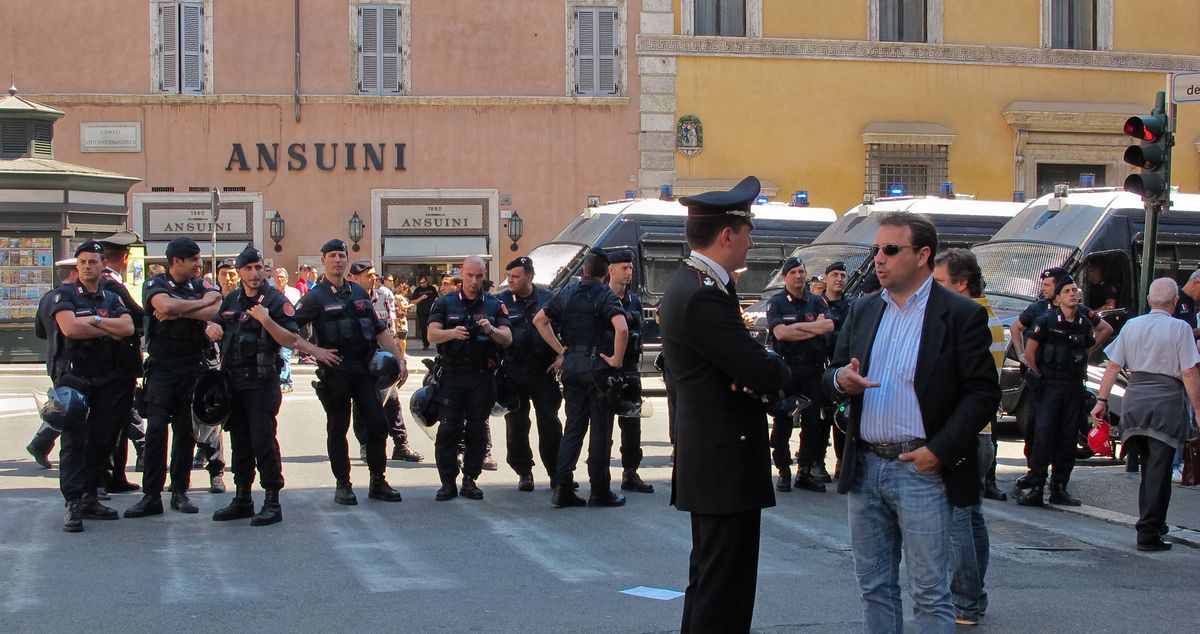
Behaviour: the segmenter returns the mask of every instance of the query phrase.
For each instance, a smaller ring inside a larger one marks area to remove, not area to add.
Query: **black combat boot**
[[[794,484],[795,488],[815,492],[826,492],[825,484],[820,481],[813,475],[811,467],[805,466],[798,469]]]
[[[1050,482],[1050,491],[1049,502],[1052,504],[1068,506],[1081,506],[1081,501],[1068,493],[1065,484]]]
[[[812,466],[811,472],[812,476],[820,482],[823,483],[831,483],[833,479],[823,463],[818,463]]]
[[[474,479],[470,477],[464,476],[461,488],[460,489],[460,494],[468,499],[479,500],[483,498],[483,493],[476,483]]]
[[[654,488],[652,485],[645,483],[640,477],[636,469],[627,469],[623,471],[623,476],[621,486],[622,490],[644,493],[654,493]]]
[[[249,518],[254,515],[254,506],[251,494],[251,488],[247,485],[236,485],[235,491],[235,495],[229,505],[214,512],[213,517],[213,521],[226,521]]]
[[[100,520],[114,520],[118,519],[119,515],[117,511],[100,503],[96,496],[85,494],[81,500],[81,505],[80,514],[83,519]]]
[[[339,480],[336,486],[334,499],[336,503],[344,505],[357,505],[357,498],[352,488],[352,483],[348,480]]]
[[[452,480],[447,482],[443,482],[435,496],[435,501],[448,501],[458,496],[458,489],[456,483]]]
[[[1006,501],[1008,498],[1007,494],[998,489],[995,480],[990,480],[985,483],[983,494],[983,498],[999,501]]]
[[[199,509],[191,501],[186,493],[181,493],[173,492],[171,497],[170,506],[173,510],[177,510],[183,513],[192,514],[198,513]]]
[[[417,462],[423,461],[423,455],[411,449],[407,442],[395,445],[390,459],[394,461]]]
[[[390,502],[398,502],[402,501],[401,493],[392,488],[388,483],[384,475],[380,474],[371,476],[368,494],[368,498],[372,499]]]
[[[163,514],[164,510],[160,493],[145,493],[139,502],[124,511],[124,518],[136,518]]]
[[[619,507],[625,505],[626,499],[623,495],[617,494],[610,490],[606,489],[599,491],[593,490],[587,502],[587,506],[592,507]]]
[[[63,530],[66,532],[81,532],[84,530],[81,512],[82,504],[79,499],[74,499],[66,501],[66,509]]]
[[[1030,487],[1027,491],[1017,496],[1017,504],[1024,506],[1039,507],[1044,506],[1044,488],[1041,484]]]
[[[283,518],[279,501],[279,493],[278,489],[268,489],[266,492],[264,502],[260,511],[251,520],[250,524],[253,526],[264,526],[280,522]]]
[[[790,492],[792,489],[792,481],[790,469],[779,469],[779,475],[776,487],[777,491],[784,492]]]
[[[551,503],[556,507],[561,508],[567,507],[586,506],[587,502],[578,496],[575,492],[575,486],[572,480],[568,480],[564,481],[560,480],[552,495]]]
[[[518,487],[518,491],[526,492],[530,492],[534,490],[534,482],[532,473],[527,471],[519,475]]]

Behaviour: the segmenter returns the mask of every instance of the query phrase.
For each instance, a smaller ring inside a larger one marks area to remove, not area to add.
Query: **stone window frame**
[[[927,23],[925,43],[936,44],[944,43],[944,0],[926,0]],[[881,13],[880,0],[868,0],[868,27],[867,40],[875,42],[882,41],[880,37],[881,27]],[[904,42],[908,44],[920,43],[916,42]]]
[[[886,185],[879,178],[881,164],[902,164],[925,167],[927,171],[925,179],[925,192],[906,191],[905,196],[938,195],[942,180],[950,180],[950,168],[949,151],[957,136],[952,130],[938,124],[922,123],[871,123],[864,129],[862,136],[865,152],[864,192],[879,194]]]
[[[746,0],[746,38],[763,38],[763,0]],[[681,35],[695,36],[695,0],[681,0]]]
[[[1114,11],[1114,0],[1096,0],[1096,51],[1113,51]],[[1040,47],[1046,49],[1052,48],[1052,0],[1041,0],[1040,23]],[[1088,49],[1058,49],[1062,50],[1090,50]]]
[[[412,95],[412,76],[411,53],[412,36],[411,27],[412,21],[411,0],[348,0],[350,73],[348,78],[349,84],[348,94],[382,98]],[[358,13],[359,7],[369,5],[392,5],[400,7],[400,92],[383,95],[359,91],[361,48],[360,20]]]
[[[160,88],[162,78],[160,41],[162,29],[160,7],[184,2],[199,3],[202,7],[203,16],[202,29],[203,45],[202,68],[202,87],[200,95],[215,94],[214,73],[214,25],[213,0],[152,0],[149,4],[150,21],[149,54],[150,68],[150,94],[194,95],[198,93],[182,92],[178,89],[169,91]],[[182,76],[179,81],[182,85]]]
[[[609,99],[616,97],[629,97],[628,63],[630,52],[628,41],[628,29],[629,19],[626,0],[565,0],[564,6],[565,10],[565,72],[564,95],[580,100]],[[577,95],[575,91],[578,28],[575,16],[577,8],[614,8],[617,13],[617,21],[616,34],[618,47],[616,75],[617,85],[616,94],[595,96]]]

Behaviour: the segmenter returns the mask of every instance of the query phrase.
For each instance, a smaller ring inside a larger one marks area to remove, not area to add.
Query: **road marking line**
[[[341,512],[313,509],[314,513],[326,528],[325,532],[333,540],[332,549],[360,582],[364,590],[374,593],[399,592],[410,590],[440,590],[462,588],[463,584],[447,574],[447,569],[425,558],[424,554],[400,533],[391,529],[392,521],[366,509]]]

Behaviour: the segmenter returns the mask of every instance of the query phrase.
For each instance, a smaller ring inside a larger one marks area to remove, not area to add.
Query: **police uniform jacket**
[[[926,306],[913,383],[925,430],[927,446],[939,459],[942,469],[941,475],[950,503],[961,508],[979,503],[980,494],[977,450],[978,434],[996,412],[1001,394],[994,362],[990,353],[991,339],[986,310],[975,301],[952,292],[934,283]],[[857,298],[852,305],[829,367],[824,373],[822,385],[826,395],[835,402],[845,399],[833,386],[833,375],[853,358],[860,360],[860,374],[870,378],[870,356],[886,304],[879,294]],[[843,456],[843,471],[838,483],[838,493],[847,493],[855,478],[862,409],[862,395],[850,397],[850,413]]]
[[[546,372],[557,356],[542,338],[533,324],[534,315],[551,301],[553,294],[541,287],[534,286],[532,292],[525,298],[518,297],[510,290],[505,290],[494,296],[506,307],[512,338],[512,344],[504,350],[504,370],[510,378],[535,378],[549,376]]]
[[[146,336],[149,357],[155,361],[199,361],[209,349],[210,344],[205,332],[205,322],[192,319],[178,319],[159,321],[154,314],[152,299],[159,294],[167,294],[176,299],[189,300],[199,299],[210,293],[219,293],[218,289],[202,278],[196,277],[176,283],[167,272],[148,279],[143,288],[143,306],[147,307]]]
[[[101,275],[100,282],[101,287],[117,296],[128,310],[134,325],[134,334],[122,339],[119,346],[116,361],[116,367],[131,378],[141,376],[142,372],[141,338],[143,333],[146,313],[143,308],[138,305],[116,271],[110,268],[106,267]]]
[[[299,331],[295,319],[296,311],[284,295],[270,285],[264,284],[257,295],[250,297],[240,287],[225,297],[213,321],[222,326],[221,357],[222,369],[227,372],[232,380],[231,387],[236,390],[253,389],[267,385],[277,385],[279,381],[279,371],[282,364],[279,354],[281,346],[249,311],[255,305],[262,305],[268,310],[271,320],[290,332],[295,333]]]
[[[78,377],[91,380],[94,384],[103,383],[116,378],[112,371],[114,359],[119,343],[108,336],[86,339],[72,339],[64,335],[60,341],[61,345],[57,352],[53,376],[57,379],[68,373]],[[95,293],[89,292],[78,279],[73,283],[63,285],[55,292],[49,312],[52,317],[63,311],[69,311],[75,316],[113,318],[130,313],[116,295],[100,288]]]
[[[1030,303],[1017,318],[1026,329],[1031,329],[1038,318],[1049,311],[1053,311],[1056,307],[1048,299],[1042,298]],[[1082,303],[1077,305],[1077,312],[1086,317],[1094,327],[1099,322],[1100,318],[1097,312],[1093,309]]]
[[[612,318],[625,315],[620,301],[607,285],[595,278],[586,277],[570,284],[551,299],[543,309],[547,318],[561,331],[566,352],[564,356],[563,375],[579,375],[598,372],[607,372],[612,369],[600,358],[599,354],[610,355],[614,353]]]
[[[477,323],[479,318],[485,318],[495,328],[510,326],[506,305],[497,298],[482,291],[474,300],[469,299],[459,290],[436,299],[429,313],[428,323],[439,323],[445,330],[451,330],[463,325],[473,336],[469,339],[461,341],[453,340],[438,344],[437,349],[442,358],[443,368],[452,373],[473,373],[495,370],[499,365],[502,348],[483,332]]]
[[[1193,329],[1198,327],[1197,317],[1195,311],[1195,302],[1190,296],[1181,289],[1178,294],[1178,300],[1172,316],[1185,322]]]
[[[837,339],[848,315],[852,301],[844,295],[838,300],[831,300],[827,297],[825,298],[829,308],[829,318],[834,322],[834,331],[825,335],[826,343],[827,355],[831,357],[836,346]]]
[[[1055,308],[1042,314],[1035,322],[1029,338],[1040,343],[1037,352],[1038,369],[1045,380],[1082,381],[1086,376],[1088,350],[1096,343],[1092,334],[1093,324],[1082,312],[1077,312],[1074,321],[1068,321],[1060,308]]]
[[[618,297],[626,319],[629,334],[624,359],[621,368],[623,372],[638,372],[643,348],[641,333],[642,320],[641,316],[643,307],[639,296],[635,293],[627,291],[624,297]]]
[[[317,346],[336,350],[341,358],[341,363],[335,366],[321,365],[322,370],[365,373],[377,345],[377,335],[388,330],[379,318],[369,294],[364,287],[350,280],[344,280],[342,287],[337,287],[325,277],[295,305],[295,322],[299,328],[313,323],[313,333]]]
[[[823,336],[800,341],[781,341],[776,339],[773,332],[775,327],[779,325],[789,326],[798,323],[810,323],[815,321],[821,316],[831,318],[828,304],[822,296],[811,293],[805,288],[801,297],[795,297],[786,289],[771,297],[767,306],[766,317],[768,332],[768,340],[775,351],[785,358],[792,369],[793,375],[800,373],[818,373],[823,369],[826,356],[826,342]]]
[[[766,411],[760,400],[730,389],[733,382],[761,394],[777,394],[791,378],[786,361],[754,341],[741,317],[738,299],[713,277],[687,263],[670,278],[660,308],[662,337],[666,364],[676,392],[676,453],[671,502],[680,510],[704,514],[733,514],[774,506]]]

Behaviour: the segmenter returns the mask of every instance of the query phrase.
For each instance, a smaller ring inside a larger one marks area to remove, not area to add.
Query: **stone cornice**
[[[639,55],[666,57],[695,56],[789,59],[808,59],[903,62],[1113,70],[1145,72],[1187,72],[1200,71],[1200,56],[1189,56],[1134,52],[1094,51],[952,44],[928,44],[850,40],[716,37],[707,36],[643,35],[637,37],[637,51]]]
[[[512,107],[543,106],[566,106],[597,107],[628,106],[632,100],[628,97],[568,97],[546,96],[393,96],[331,95],[307,95],[300,98],[301,105],[338,104],[361,105],[429,106]],[[293,104],[295,99],[293,95],[236,95],[230,94],[200,95],[162,94],[45,94],[34,96],[38,100],[63,105],[210,105],[241,104],[260,105]]]

